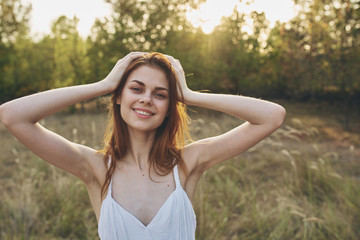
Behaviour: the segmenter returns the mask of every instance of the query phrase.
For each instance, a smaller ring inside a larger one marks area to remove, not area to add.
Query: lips
[[[133,108],[135,109],[133,109],[138,115],[145,116],[152,116],[156,114],[154,113],[153,112],[146,109]]]

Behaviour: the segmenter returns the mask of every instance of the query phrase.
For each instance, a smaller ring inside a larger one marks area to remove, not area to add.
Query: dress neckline
[[[113,198],[112,193],[112,179],[111,179],[107,196],[108,197],[115,203],[115,205],[119,207],[119,209],[132,218],[141,226],[145,228],[149,228],[157,217],[165,207],[172,198],[176,191],[181,190],[182,188],[179,177],[177,165],[175,165],[173,169],[173,173],[175,184],[175,188],[166,199],[162,204],[153,217],[150,222],[146,225],[137,217],[133,214],[127,210],[119,203]]]
[[[132,218],[141,226],[145,228],[149,228],[157,218],[157,217],[162,211],[168,203],[173,197],[175,193],[178,189],[176,187],[175,189],[168,197],[157,211],[156,213],[148,224],[146,225],[138,219],[138,218],[123,207],[112,197],[112,195],[109,196],[110,198],[119,209]]]

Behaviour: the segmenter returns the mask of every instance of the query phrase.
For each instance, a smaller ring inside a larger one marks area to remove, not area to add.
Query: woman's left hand
[[[174,58],[174,57],[167,55],[165,55],[170,62],[175,71],[178,81],[178,94],[179,98],[183,97],[184,102],[186,103],[187,97],[191,92],[186,83],[186,80],[184,71],[179,60]]]

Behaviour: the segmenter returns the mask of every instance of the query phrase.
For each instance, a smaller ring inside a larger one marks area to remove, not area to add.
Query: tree
[[[29,14],[31,10],[31,5],[23,5],[21,0],[0,0],[0,72],[0,103],[15,97],[16,87],[20,85],[19,81],[19,76],[15,76],[12,70],[17,65],[22,65],[18,62],[22,60],[20,60],[15,57],[14,45],[17,40],[21,38],[26,38],[29,29],[28,24],[29,18]]]
[[[21,0],[0,0],[0,44],[6,44],[13,43],[19,35],[26,35],[29,29],[28,25],[29,21],[31,8],[31,4],[27,5],[24,5]]]
[[[126,53],[126,49],[123,44],[120,49],[113,49],[111,46],[113,42],[113,33],[110,33],[112,28],[112,24],[109,19],[105,18],[104,20],[96,19],[96,20],[91,30],[91,33],[87,40],[87,57],[92,61],[89,61],[89,79],[98,79],[102,77],[105,77],[114,65],[115,62],[120,58],[119,53],[124,54]]]
[[[75,15],[73,19],[70,19],[65,16],[60,16],[54,23],[52,26],[52,33],[54,44],[54,61],[55,67],[53,72],[54,86],[59,87],[84,84],[89,82],[89,71],[87,53],[85,42],[79,35],[77,29],[77,25],[79,20]],[[84,106],[82,102],[82,110],[84,110]]]
[[[301,11],[293,23],[293,29],[297,29],[298,33],[303,36],[301,42],[305,55],[307,64],[307,75],[303,82],[307,86],[304,88],[313,95],[315,93],[326,97],[332,101],[337,100],[332,98],[337,95],[343,100],[344,108],[344,127],[349,128],[349,118],[352,107],[355,103],[360,101],[360,52],[359,48],[360,32],[360,0],[314,0],[310,2],[305,0],[297,0],[294,2],[302,7]]]
[[[135,50],[148,51],[161,51],[165,49],[167,44],[167,34],[172,31],[182,30],[188,28],[190,25],[186,19],[185,11],[195,7],[202,1],[189,0],[164,0],[160,1],[152,0],[147,1],[133,0],[105,0],[113,7],[112,25],[113,37],[112,48],[120,53],[121,50],[127,52]]]
[[[233,14],[228,17],[222,19],[221,23],[210,36],[211,53],[215,54],[211,57],[218,60],[218,70],[227,74],[223,76],[221,85],[228,91],[234,93],[243,93],[256,95],[263,93],[258,92],[258,89],[265,85],[266,81],[261,77],[261,71],[263,62],[262,45],[262,33],[267,30],[267,25],[268,23],[263,13],[252,12],[250,16],[254,22],[252,32],[246,32],[244,29],[246,25],[246,15],[241,13],[235,8],[234,9]]]

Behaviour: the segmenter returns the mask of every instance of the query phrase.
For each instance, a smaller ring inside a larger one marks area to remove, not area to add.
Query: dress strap
[[[176,164],[174,168],[173,167],[174,171],[174,177],[176,185],[176,188],[181,187],[180,178],[179,179],[178,168]]]
[[[111,178],[110,183],[108,189],[108,194],[112,195],[112,180]]]
[[[111,196],[112,192],[112,179],[111,177],[110,182],[108,189],[108,194],[110,194]],[[111,163],[111,155],[110,155],[107,163],[107,167],[109,168]]]
[[[109,168],[111,163],[111,156],[110,154],[107,162],[107,168]]]

